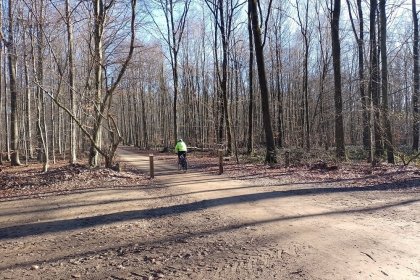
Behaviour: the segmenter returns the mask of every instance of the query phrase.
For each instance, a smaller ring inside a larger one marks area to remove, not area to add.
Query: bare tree
[[[380,35],[381,63],[381,77],[382,85],[381,83],[382,95],[382,114],[383,120],[384,136],[385,148],[387,152],[387,157],[388,163],[395,163],[394,157],[393,136],[392,138],[391,124],[389,116],[388,99],[388,65],[387,42],[387,23],[386,4],[386,0],[379,0],[380,24]]]
[[[157,0],[157,2],[164,14],[166,25],[166,31],[162,30],[156,19],[152,16],[154,22],[163,39],[167,44],[169,51],[169,59],[171,66],[174,86],[173,107],[173,140],[176,142],[179,136],[178,119],[178,109],[177,111],[179,92],[179,80],[178,59],[179,51],[185,28],[187,17],[191,2],[191,0],[182,1],[170,0]],[[183,6],[181,12],[180,17],[176,20],[176,7],[180,2]],[[153,14],[150,10],[148,14]]]
[[[339,33],[339,23],[341,7],[341,0],[334,0],[334,5],[332,8],[331,29],[332,45],[333,66],[334,74],[334,90],[335,112],[335,132],[336,152],[336,156],[342,160],[345,156],[344,132],[343,117],[342,113],[343,111],[342,99],[341,86],[341,51]]]
[[[18,101],[18,97],[16,77],[16,65],[17,57],[14,34],[14,29],[13,0],[8,0],[8,36],[7,41],[3,39],[8,49],[8,62],[9,84],[11,100],[10,99],[11,117],[11,147],[12,151],[11,158],[11,165],[16,166],[20,165],[19,152],[19,124],[17,112]]]
[[[26,40],[26,34],[27,30],[24,30],[23,35],[23,52],[24,62],[23,60],[24,68],[24,76],[26,92],[25,109],[25,126],[26,128],[25,143],[27,143],[27,149],[26,147],[27,152],[26,154],[31,158],[33,157],[32,132],[32,112],[31,108],[32,98],[31,84],[29,74],[29,67],[28,63],[29,61],[28,57],[29,55],[27,49],[28,48]]]
[[[221,0],[206,0],[206,3],[214,17],[216,27],[220,32],[222,47],[222,63],[221,76],[218,64],[216,64],[216,69],[218,81],[220,85],[221,96],[220,100],[221,104],[221,121],[224,122],[226,127],[227,147],[226,152],[229,156],[232,152],[232,139],[231,118],[229,113],[228,94],[228,65],[229,45],[232,37],[232,33],[234,28],[233,23],[234,17],[238,10],[238,9],[245,3],[237,0],[231,0],[227,1]],[[215,42],[217,42],[217,33],[215,33]],[[214,50],[217,56],[217,46]]]
[[[309,71],[310,40],[309,17],[309,1],[306,1],[306,5],[304,7],[304,18],[302,18],[299,4],[299,0],[296,0],[296,7],[299,26],[301,34],[303,38],[304,44],[303,74],[303,79],[302,83],[303,91],[303,95],[301,105],[301,127],[302,143],[302,147],[305,146],[307,150],[310,150],[310,134],[309,111],[309,95],[308,91]]]
[[[266,154],[265,161],[269,163],[274,163],[277,161],[274,138],[272,128],[270,112],[268,87],[265,68],[263,47],[263,43],[258,15],[258,11],[257,0],[248,0],[252,3],[250,6],[254,39],[256,60],[258,69],[258,73],[260,89],[262,106],[263,121],[265,133],[266,143]]]
[[[70,12],[70,7],[69,0],[65,0],[65,19],[67,30],[68,57],[69,70],[68,71],[68,78],[69,86],[68,86],[70,94],[70,109],[74,116],[76,114],[75,86],[74,77],[74,70],[75,72],[73,54],[74,50],[73,33],[73,29],[72,16]],[[77,146],[76,129],[75,123],[73,119],[70,119],[70,162],[75,163],[77,159],[76,150]]]
[[[97,6],[94,7],[95,21],[93,33],[94,37],[94,54],[95,62],[94,71],[95,107],[96,113],[92,131],[90,132],[83,124],[81,119],[74,115],[74,113],[59,99],[58,95],[54,95],[51,91],[46,90],[42,85],[38,84],[53,101],[70,116],[91,144],[91,151],[89,159],[89,164],[95,167],[98,163],[96,159],[99,154],[103,156],[105,160],[105,166],[113,169],[114,165],[115,152],[122,140],[121,134],[114,117],[111,112],[111,105],[113,101],[114,94],[127,68],[132,56],[134,48],[135,36],[136,0],[131,0],[130,36],[127,56],[123,60],[119,70],[115,72],[115,78],[111,83],[105,82],[107,86],[104,91],[102,87],[104,77],[102,69],[104,62],[102,61],[103,35],[107,13],[113,6],[114,2],[107,5],[99,0],[93,0]],[[102,147],[102,124],[107,121],[108,133],[108,138],[110,142],[109,146]]]
[[[248,134],[247,153],[252,155],[253,151],[253,147],[254,143],[253,138],[254,138],[253,134],[254,128],[253,124],[254,120],[254,111],[253,113],[254,105],[254,98],[253,94],[254,90],[253,82],[254,78],[253,76],[254,68],[253,70],[254,62],[254,54],[253,37],[252,26],[251,5],[251,1],[248,1],[248,26],[249,48],[249,72],[248,79],[249,83],[248,87],[249,93],[248,118]]]
[[[45,39],[44,28],[44,0],[40,0],[32,3],[33,5],[33,16],[35,20],[36,32],[36,36],[31,33],[31,53],[33,65],[33,70],[35,74],[35,82],[39,84],[44,84],[44,54],[45,44],[44,37]],[[48,129],[46,119],[46,103],[42,88],[39,85],[36,90],[37,121],[36,122],[37,127],[38,149],[38,156],[37,154],[38,161],[43,161],[43,171],[46,172],[49,167],[49,152]],[[35,42],[36,44],[36,56],[35,53]]]
[[[371,146],[369,121],[370,117],[369,106],[370,102],[365,90],[364,60],[364,19],[362,5],[362,0],[357,0],[358,25],[359,31],[357,34],[351,10],[351,6],[349,0],[346,0],[349,12],[349,15],[352,27],[353,32],[357,42],[358,50],[358,63],[359,85],[359,90],[361,99],[362,109],[362,114],[363,134],[362,139],[364,148],[367,152],[371,150]]]
[[[381,140],[380,117],[380,107],[379,84],[379,73],[378,50],[377,40],[376,25],[376,16],[377,12],[378,4],[377,0],[370,0],[370,67],[369,88],[369,92],[372,100],[373,114],[374,147],[374,155],[375,159],[372,161],[374,165],[378,161],[378,157],[382,156],[382,144]]]

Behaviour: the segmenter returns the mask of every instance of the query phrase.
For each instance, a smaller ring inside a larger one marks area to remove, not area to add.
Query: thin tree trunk
[[[250,156],[253,152],[253,132],[254,128],[253,126],[254,118],[254,114],[253,110],[254,106],[253,85],[253,75],[254,69],[253,71],[254,61],[254,52],[253,41],[252,26],[251,5],[251,1],[248,1],[248,25],[249,47],[249,78],[248,82],[249,90],[249,94],[248,117],[248,133],[247,152]]]
[[[23,41],[24,47],[23,45],[24,53],[24,75],[25,79],[26,97],[26,115],[25,113],[26,121],[26,125],[27,129],[26,138],[28,153],[30,158],[33,158],[32,132],[32,119],[31,102],[32,104],[31,95],[32,95],[29,77],[28,68],[28,55],[26,49],[27,49],[26,38],[25,32],[23,32]]]
[[[145,98],[144,88],[142,87],[140,88],[141,100],[141,114],[142,118],[143,136],[143,148],[148,149],[149,149],[148,142],[147,123],[146,117]]]
[[[47,173],[49,166],[49,146],[48,131],[46,119],[46,107],[45,105],[46,101],[44,95],[41,93],[42,94],[40,100],[41,113],[40,117],[41,117],[40,123],[42,123],[42,128],[44,140],[42,141],[44,149],[43,157],[43,171]]]
[[[162,1],[161,3],[165,13],[167,29],[167,41],[169,45],[173,78],[174,82],[174,92],[173,115],[173,139],[176,144],[178,137],[179,130],[178,125],[178,112],[177,107],[179,91],[179,85],[178,62],[178,54],[181,41],[183,37],[182,34],[183,34],[187,15],[189,8],[190,2],[191,0],[184,1],[184,9],[181,16],[179,25],[177,26],[175,25],[174,12],[174,5],[177,3],[172,0],[170,0],[163,3]]]
[[[305,11],[305,21],[303,22],[300,14],[299,1],[296,1],[297,14],[298,20],[300,27],[300,31],[302,35],[304,43],[304,55],[303,64],[302,91],[302,95],[300,107],[299,125],[301,130],[300,132],[301,136],[301,143],[302,149],[304,146],[308,152],[310,149],[310,135],[309,112],[308,86],[309,74],[309,44],[308,31],[309,9],[309,1],[306,2]]]
[[[393,139],[392,137],[391,124],[389,116],[388,99],[388,71],[387,48],[387,27],[386,12],[385,8],[386,4],[386,0],[380,0],[379,2],[381,35],[381,56],[382,66],[381,70],[382,90],[382,109],[383,123],[385,135],[384,134],[385,142],[385,148],[387,152],[387,157],[388,163],[395,164],[394,155]]]
[[[359,32],[357,33],[354,23],[351,11],[351,6],[349,0],[347,0],[347,4],[350,18],[354,35],[356,39],[358,47],[358,64],[359,84],[359,88],[361,100],[362,110],[362,118],[363,130],[362,135],[363,146],[365,151],[369,152],[369,156],[372,148],[370,138],[371,138],[370,134],[369,119],[370,121],[369,102],[369,98],[365,90],[364,64],[364,20],[361,0],[357,0],[357,8],[359,20]]]
[[[14,25],[13,16],[12,12],[13,8],[12,0],[8,0],[8,19],[9,23],[8,30],[8,60],[9,82],[11,100],[11,147],[12,151],[11,158],[11,165],[16,166],[20,165],[19,152],[19,133],[17,105],[18,99],[18,94],[16,84],[16,64],[17,58],[16,49],[14,41]]]
[[[232,155],[232,135],[231,122],[230,118],[229,109],[227,83],[228,75],[227,71],[228,65],[229,40],[229,39],[226,33],[229,31],[225,29],[225,22],[223,4],[224,0],[219,0],[220,29],[222,38],[222,48],[223,52],[222,59],[222,78],[220,88],[221,86],[222,102],[222,109],[224,112],[224,118],[226,127],[227,145],[227,152],[226,150],[227,155]]]
[[[419,24],[418,15],[416,9],[416,0],[412,0],[412,10],[414,31],[413,50],[413,62],[414,66],[413,73],[413,85],[414,89],[413,94],[413,120],[414,118],[413,125],[413,150],[418,152],[419,148],[419,142],[420,122],[419,109],[420,87],[420,79],[419,56]]]
[[[38,120],[41,138],[41,142],[42,150],[41,157],[43,164],[43,171],[46,172],[49,167],[49,159],[48,132],[46,120],[46,107],[45,100],[42,88],[38,86],[37,90],[39,111],[40,116]],[[37,80],[38,84],[43,86],[44,78],[44,53],[43,55],[44,47],[43,20],[44,18],[44,1],[42,0],[39,3],[39,12],[37,26],[37,38],[38,42],[37,47],[37,54],[38,58],[37,63]]]
[[[359,83],[360,93],[362,105],[363,133],[363,145],[366,151],[371,151],[372,147],[369,124],[370,115],[369,111],[370,105],[369,98],[366,93],[365,88],[364,65],[364,21],[361,0],[357,0],[357,4],[359,17],[359,28],[358,51],[359,73]]]
[[[73,48],[73,25],[70,10],[69,0],[65,0],[65,5],[66,20],[67,30],[68,57],[69,68],[68,72],[70,100],[71,111],[75,116],[76,114],[75,86],[74,79],[74,75],[75,67],[74,69]],[[76,128],[74,120],[70,118],[70,163],[74,164],[77,160],[77,147]]]
[[[276,40],[275,45],[276,70],[275,79],[277,96],[278,110],[278,114],[277,118],[278,124],[278,146],[279,148],[283,148],[284,142],[283,136],[284,132],[283,127],[283,79],[281,71],[282,71],[281,52],[279,45],[282,39],[278,37],[278,31],[276,27],[275,32],[275,36]]]
[[[56,141],[56,121],[54,109],[54,105],[52,101],[50,101],[50,109],[51,117],[50,115],[51,129],[51,153],[53,164],[57,163],[56,162],[56,149],[55,145]]]
[[[5,119],[6,131],[5,135],[6,141],[5,146],[6,144],[6,159],[7,161],[11,161],[10,140],[10,124],[9,119],[10,109],[8,105],[8,99],[7,82],[6,84],[7,79],[6,74],[7,76],[7,60],[5,59],[3,67],[4,71],[3,76],[3,80],[5,81],[3,85],[4,97],[4,111]],[[6,58],[6,51],[3,53]]]
[[[369,91],[372,99],[373,115],[374,145],[375,149],[374,154],[375,158],[373,161],[373,165],[377,162],[382,153],[381,133],[380,124],[380,108],[379,85],[379,75],[378,52],[377,42],[376,27],[376,22],[377,0],[370,0],[371,7],[370,8],[370,68]]]

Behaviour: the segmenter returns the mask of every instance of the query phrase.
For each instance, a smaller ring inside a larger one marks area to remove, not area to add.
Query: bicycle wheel
[[[187,171],[188,165],[187,161],[184,157],[183,163],[183,167],[182,165],[184,171]]]

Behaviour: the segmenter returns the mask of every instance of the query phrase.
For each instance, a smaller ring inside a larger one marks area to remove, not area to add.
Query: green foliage
[[[346,149],[346,156],[348,160],[366,160],[368,155],[366,151],[364,150],[363,146],[347,146]]]

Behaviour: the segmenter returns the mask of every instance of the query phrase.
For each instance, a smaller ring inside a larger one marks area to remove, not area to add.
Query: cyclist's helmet
[[[178,142],[182,142],[183,140],[182,139],[178,139],[177,143]]]

